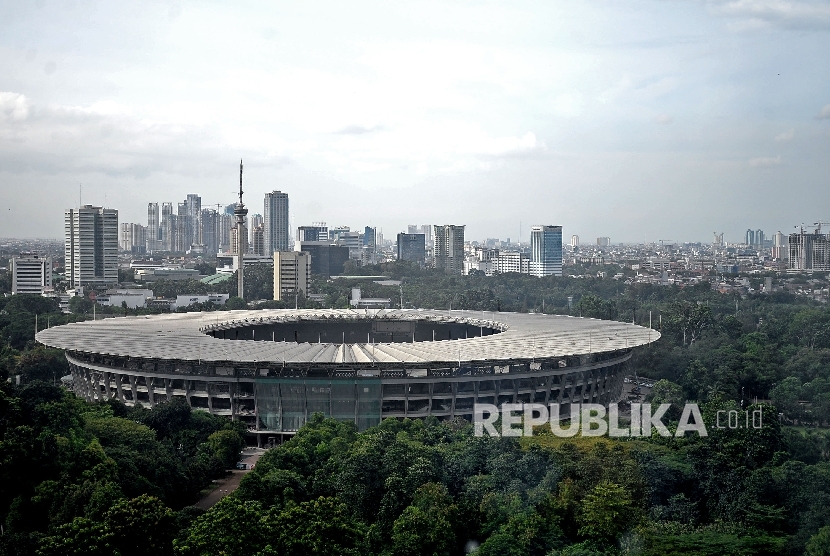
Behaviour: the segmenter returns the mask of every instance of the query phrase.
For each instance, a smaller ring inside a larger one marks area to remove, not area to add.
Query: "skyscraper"
[[[441,270],[448,274],[463,275],[464,247],[464,225],[434,225],[434,236],[435,268]]]
[[[219,223],[219,214],[214,209],[202,209],[200,219],[201,235],[201,243],[204,245],[205,253],[214,255],[218,252],[219,243],[218,239],[220,230]]]
[[[66,277],[73,288],[82,285],[103,285],[118,283],[118,246],[119,239],[118,210],[85,205],[78,209],[66,209],[65,214],[65,267]]]
[[[189,237],[190,241],[187,246],[188,250],[192,244],[202,245],[203,241],[201,237],[201,197],[196,194],[188,194],[185,200],[187,215],[189,219],[190,228]]]
[[[148,213],[146,237],[146,251],[151,252],[162,249],[159,244],[160,233],[159,207],[158,203],[148,203]]]
[[[531,245],[530,274],[537,276],[562,276],[562,227],[550,225],[536,225],[531,227]]]
[[[287,251],[278,251],[273,253],[274,261],[274,278],[273,299],[279,301],[294,299],[297,294],[306,295],[311,274],[311,257],[307,252]]]
[[[160,249],[164,251],[174,251],[176,239],[176,214],[174,211],[172,203],[168,202],[162,203],[161,215],[160,232],[159,239],[161,244]]]
[[[284,251],[288,250],[289,242],[289,205],[288,194],[277,191],[265,194],[263,218],[264,232],[264,245],[267,253],[272,254],[277,251]]]
[[[746,231],[745,238],[745,244],[748,245],[755,245],[755,233],[753,230],[749,229]]]

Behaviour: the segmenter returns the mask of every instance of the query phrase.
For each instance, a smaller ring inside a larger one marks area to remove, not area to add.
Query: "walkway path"
[[[251,469],[257,462],[265,450],[260,448],[246,448],[242,453],[239,461],[248,464],[248,469],[244,470],[239,470],[235,469],[230,471],[228,476],[215,481],[215,488],[212,490],[193,506],[200,509],[207,510],[223,498],[236,490],[245,474],[249,473]]]

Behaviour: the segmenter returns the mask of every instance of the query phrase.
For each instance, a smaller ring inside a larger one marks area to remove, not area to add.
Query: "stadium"
[[[303,310],[209,312],[114,318],[63,325],[38,332],[39,343],[64,350],[71,369],[71,389],[86,400],[118,399],[129,405],[151,406],[181,398],[193,408],[243,421],[260,446],[296,432],[314,412],[353,422],[362,431],[389,417],[472,418],[474,403],[560,403],[564,414],[570,403],[607,403],[618,400],[633,348],[658,340],[659,332],[632,324],[575,317],[520,313],[419,310]]]

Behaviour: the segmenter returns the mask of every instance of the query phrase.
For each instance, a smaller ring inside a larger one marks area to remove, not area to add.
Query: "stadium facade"
[[[74,393],[91,401],[116,398],[128,405],[152,406],[181,398],[192,407],[243,421],[261,445],[295,433],[314,412],[353,422],[362,431],[389,417],[462,417],[471,421],[474,403],[561,403],[564,415],[571,403],[607,403],[618,400],[633,349],[659,339],[659,332],[631,324],[553,315],[420,310],[318,310],[239,311],[114,318],[59,326],[38,332],[37,341],[67,351]]]

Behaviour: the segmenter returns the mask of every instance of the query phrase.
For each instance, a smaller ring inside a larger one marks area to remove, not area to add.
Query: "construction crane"
[[[820,220],[812,224],[815,226],[817,226],[816,231],[817,235],[821,233],[821,226],[824,224],[830,224],[830,221],[824,221]]]

